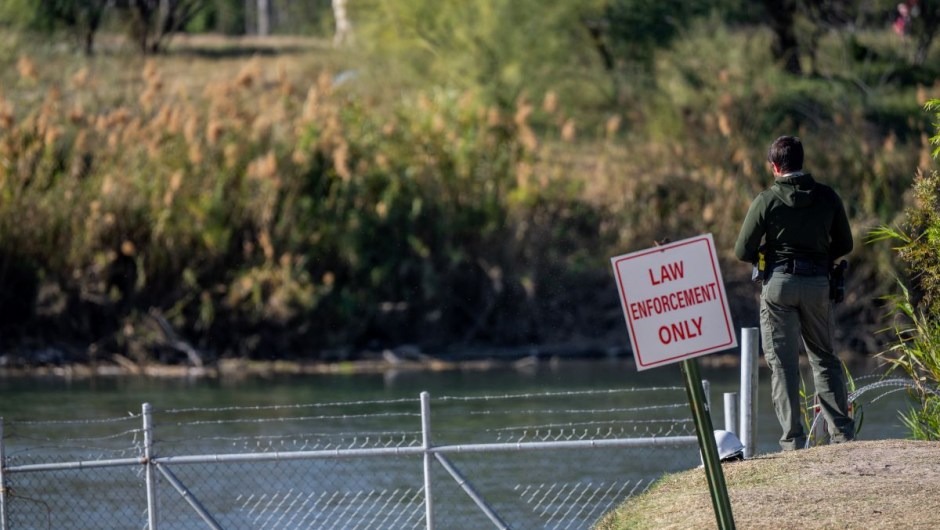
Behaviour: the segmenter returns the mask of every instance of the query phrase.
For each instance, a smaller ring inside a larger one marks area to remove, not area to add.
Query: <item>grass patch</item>
[[[765,455],[746,461],[723,464],[735,523],[740,528],[773,528],[788,527],[814,529],[847,527],[861,528],[931,527],[940,522],[937,479],[940,474],[940,465],[933,459],[940,451],[940,446],[934,443],[892,440],[823,446],[796,452]],[[715,528],[716,522],[704,470],[695,469],[666,477],[645,493],[632,498],[600,520],[593,530],[658,529],[698,529]]]

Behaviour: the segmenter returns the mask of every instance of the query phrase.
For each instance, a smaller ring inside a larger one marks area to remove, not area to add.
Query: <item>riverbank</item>
[[[257,376],[390,373],[412,372],[481,371],[503,368],[525,370],[544,364],[556,365],[566,361],[612,360],[623,365],[624,370],[635,372],[636,366],[628,350],[624,348],[600,349],[579,344],[532,346],[524,348],[476,349],[449,352],[445,355],[429,355],[411,346],[372,352],[362,352],[353,359],[305,360],[282,360],[224,359],[202,364],[183,363],[169,364],[152,362],[138,363],[122,355],[114,354],[95,363],[42,363],[32,364],[0,363],[0,378],[35,377],[49,377],[69,379],[100,377],[144,376],[142,377],[193,379],[201,378],[234,379]],[[884,366],[877,358],[848,355],[842,357],[851,374],[862,375],[883,372]],[[737,350],[695,358],[702,368],[732,368],[740,365],[740,357]],[[761,356],[757,364],[762,371],[768,369],[764,360]],[[805,366],[808,359],[801,355],[801,364]]]
[[[733,516],[737,527],[752,529],[800,528],[805,529],[860,528],[873,529],[940,528],[940,442],[900,440],[879,440],[817,447],[802,451],[761,455],[746,461],[724,464],[723,469],[731,501]],[[713,529],[716,523],[704,471],[700,468],[665,477],[644,494],[632,498],[601,521],[594,530],[643,529]]]
[[[362,351],[353,356],[335,356],[322,360],[264,360],[231,358],[204,363],[181,363],[171,364],[152,362],[138,363],[122,355],[114,354],[95,363],[38,363],[34,364],[12,363],[0,364],[0,377],[58,377],[67,378],[133,376],[142,376],[158,378],[232,378],[258,376],[379,373],[419,371],[435,372],[450,371],[475,371],[509,367],[524,369],[544,363],[557,363],[564,360],[616,359],[633,369],[633,362],[627,350],[615,348],[599,349],[581,343],[549,346],[532,346],[521,348],[481,348],[449,351],[445,354],[428,354],[415,347],[407,346],[377,351]],[[735,364],[736,355],[712,355],[704,362],[714,365]]]

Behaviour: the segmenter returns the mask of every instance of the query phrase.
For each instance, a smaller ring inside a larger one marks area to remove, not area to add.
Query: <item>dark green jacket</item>
[[[789,258],[801,258],[829,264],[852,250],[853,240],[850,225],[841,199],[833,189],[815,181],[809,173],[797,172],[776,178],[772,186],[758,195],[751,204],[735,245],[735,254],[739,260],[757,263],[759,247],[764,244],[769,263],[773,264]]]

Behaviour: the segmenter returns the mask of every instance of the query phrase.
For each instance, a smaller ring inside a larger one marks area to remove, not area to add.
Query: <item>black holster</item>
[[[845,290],[845,272],[848,265],[846,261],[842,259],[838,264],[833,266],[829,274],[829,298],[835,303],[839,303],[844,300]]]

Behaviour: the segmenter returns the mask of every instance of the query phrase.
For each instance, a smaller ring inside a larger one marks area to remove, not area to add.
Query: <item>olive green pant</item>
[[[804,345],[812,370],[814,384],[822,414],[827,422],[831,440],[838,443],[854,438],[854,422],[848,414],[848,402],[845,377],[840,359],[832,351],[832,306],[829,296],[828,278],[822,275],[802,276],[776,272],[765,281],[761,293],[760,316],[763,348],[766,360],[772,372],[771,386],[774,408],[782,430],[780,445],[785,450],[805,448],[807,435],[802,419],[799,360],[800,346]]]

